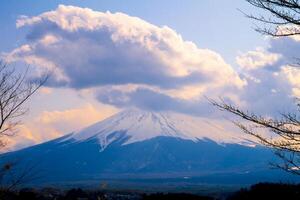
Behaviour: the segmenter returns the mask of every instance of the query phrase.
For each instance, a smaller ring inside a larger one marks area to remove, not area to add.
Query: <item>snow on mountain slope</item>
[[[134,109],[126,110],[95,124],[76,132],[69,136],[66,140],[75,139],[76,143],[87,140],[91,138],[97,138],[102,148],[103,149],[114,141],[120,138],[120,134],[115,133],[125,133],[128,138],[123,144],[124,145],[146,140],[161,136],[173,137],[195,141],[203,139],[210,139],[220,144],[233,143],[251,146],[255,143],[249,142],[249,138],[248,138],[233,126],[230,122],[226,122],[219,120],[215,120],[188,116],[186,115],[168,112],[153,112]]]

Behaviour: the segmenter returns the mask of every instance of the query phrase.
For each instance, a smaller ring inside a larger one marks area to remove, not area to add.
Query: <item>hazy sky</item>
[[[63,135],[109,116],[122,109],[133,107],[154,111],[169,111],[204,117],[210,119],[222,119],[222,114],[211,108],[204,97],[216,98],[221,97],[241,107],[267,115],[275,115],[280,111],[288,111],[293,109],[294,98],[300,95],[300,70],[288,66],[297,55],[299,38],[274,39],[263,36],[253,30],[254,22],[244,16],[239,10],[248,13],[259,13],[244,0],[223,1],[211,0],[163,0],[141,1],[137,0],[119,1],[83,0],[79,1],[64,1],[8,0],[0,3],[0,21],[2,28],[0,34],[1,41],[0,50],[2,59],[18,68],[28,64],[32,69],[32,78],[37,78],[45,71],[53,71],[51,78],[29,104],[31,111],[24,119],[24,123],[20,128],[19,136],[11,141],[13,148],[36,143]]]

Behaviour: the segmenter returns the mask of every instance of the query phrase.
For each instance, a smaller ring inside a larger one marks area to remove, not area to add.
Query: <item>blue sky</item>
[[[261,12],[241,0],[224,1],[212,0],[188,0],[140,1],[136,0],[118,1],[83,0],[79,1],[60,1],[9,0],[0,2],[0,21],[2,28],[0,35],[1,42],[0,55],[4,61],[20,68],[29,64],[32,70],[31,78],[39,78],[43,72],[51,70],[52,74],[46,85],[29,101],[30,113],[23,119],[24,123],[20,128],[20,135],[11,141],[13,149],[45,141],[68,133],[103,119],[121,110],[133,107],[145,110],[175,112],[225,123],[226,118],[208,103],[206,97],[215,98],[223,98],[227,101],[246,109],[268,116],[276,116],[281,112],[293,110],[295,98],[300,95],[300,70],[291,67],[292,58],[299,52],[299,37],[293,37],[282,39],[266,38],[253,30],[255,22],[245,17],[239,10],[257,15]]]

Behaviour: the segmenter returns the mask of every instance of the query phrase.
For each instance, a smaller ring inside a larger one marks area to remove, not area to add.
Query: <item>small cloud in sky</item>
[[[255,70],[261,67],[271,66],[275,64],[279,60],[281,56],[280,54],[272,53],[271,53],[267,51],[262,48],[258,48],[254,51],[248,51],[247,53],[237,56],[236,59],[237,64],[245,70]]]

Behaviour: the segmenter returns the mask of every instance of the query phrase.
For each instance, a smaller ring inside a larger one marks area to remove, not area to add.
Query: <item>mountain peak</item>
[[[134,109],[129,109],[120,112],[102,121],[74,133],[66,139],[72,139],[78,142],[85,141],[93,138],[97,138],[100,144],[103,149],[116,140],[120,138],[121,135],[126,135],[126,140],[124,140],[123,145],[151,139],[157,137],[173,137],[182,139],[195,141],[203,139],[209,139],[219,143],[236,143],[249,145],[248,139],[240,136],[245,136],[242,134],[237,134],[233,132],[226,132],[224,128],[220,127],[204,118],[196,117],[192,117],[187,115],[168,112],[157,112]]]

